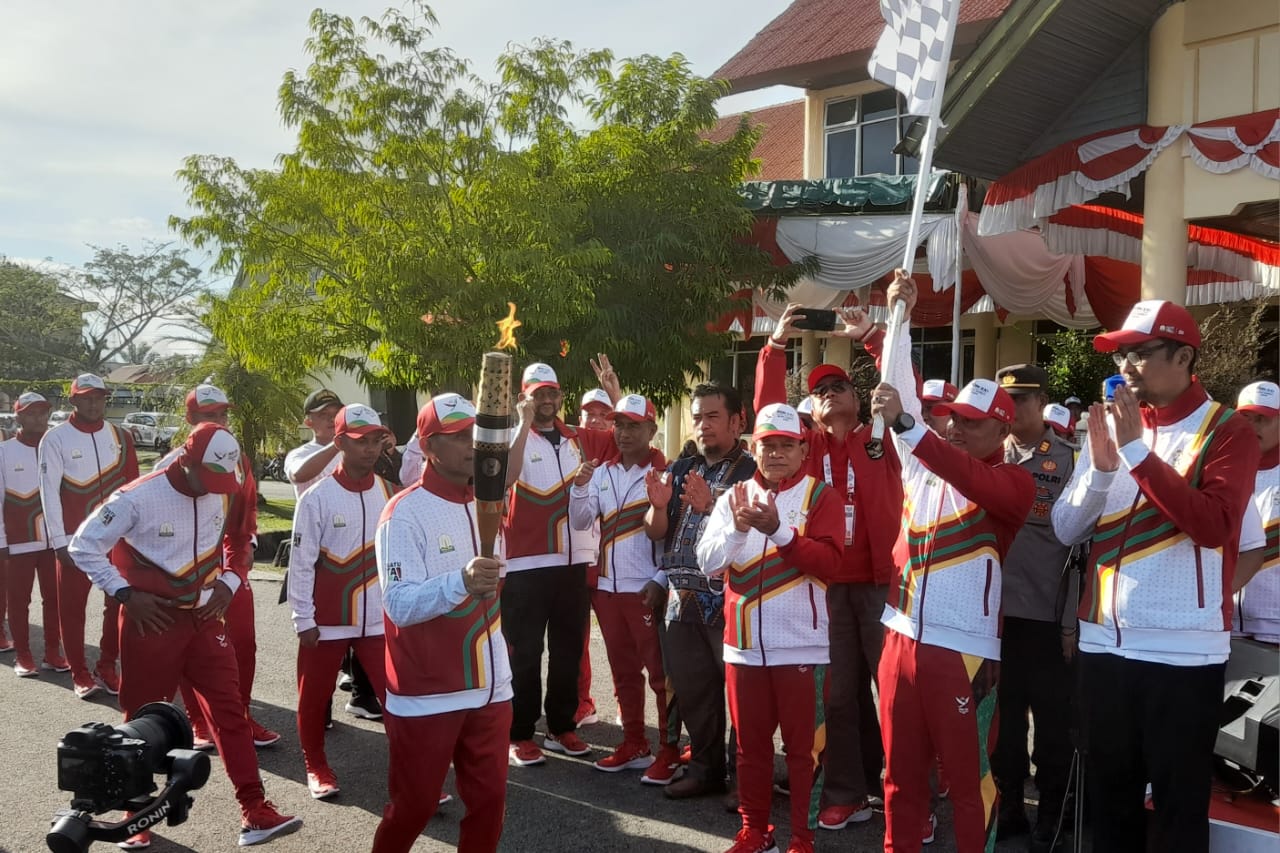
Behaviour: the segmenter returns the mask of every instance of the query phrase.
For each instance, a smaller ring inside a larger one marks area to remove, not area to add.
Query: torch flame
[[[523,324],[515,318],[517,307],[513,302],[508,302],[509,313],[506,317],[496,323],[500,332],[500,337],[495,346],[498,349],[517,349],[517,344],[514,331]]]

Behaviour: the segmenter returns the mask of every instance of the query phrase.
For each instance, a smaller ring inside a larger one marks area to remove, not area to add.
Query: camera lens
[[[145,751],[146,763],[154,774],[162,771],[167,753],[173,749],[191,749],[193,744],[192,731],[184,713],[171,703],[155,702],[142,706],[130,721],[115,728],[126,737],[139,739],[146,744]]]

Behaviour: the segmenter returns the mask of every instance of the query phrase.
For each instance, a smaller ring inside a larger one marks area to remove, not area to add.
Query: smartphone
[[[792,326],[797,329],[819,331],[832,331],[836,328],[837,315],[834,310],[807,308],[800,308],[795,311],[795,320]]]

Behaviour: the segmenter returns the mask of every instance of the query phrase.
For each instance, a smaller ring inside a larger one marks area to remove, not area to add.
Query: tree
[[[206,290],[203,273],[187,261],[183,251],[167,243],[146,242],[136,255],[123,245],[113,249],[94,246],[94,257],[79,271],[63,276],[63,287],[66,292],[94,306],[83,331],[84,369],[100,373],[104,364],[128,356],[141,334],[167,322],[181,319],[192,301]]]
[[[723,86],[694,76],[683,57],[638,57],[616,67],[608,51],[576,51],[566,42],[543,41],[509,50],[500,60],[501,81],[485,85],[450,49],[429,45],[436,20],[428,7],[416,5],[412,17],[391,9],[378,22],[313,12],[307,48],[314,60],[304,74],[286,73],[280,92],[281,117],[298,132],[297,144],[274,171],[247,170],[226,157],[192,156],[180,173],[196,215],[170,221],[194,245],[216,249],[218,269],[239,270],[238,285],[210,316],[215,334],[252,369],[341,367],[354,370],[370,385],[433,388],[474,382],[481,352],[492,347],[509,302],[518,305],[520,359],[552,362],[569,388],[594,382],[587,359],[599,351],[609,351],[628,385],[662,402],[682,393],[700,361],[724,350],[726,338],[708,331],[708,322],[724,313],[739,282],[770,289],[792,282],[796,271],[775,269],[764,254],[745,242],[752,218],[740,203],[736,188],[755,166],[750,154],[759,135],[744,122],[724,143],[706,142],[699,134],[712,126]],[[596,127],[580,131],[567,120],[571,108],[585,109]]]
[[[17,264],[0,256],[0,367],[0,375],[9,380],[49,380],[74,374],[82,359],[81,343],[82,313],[87,306],[61,290],[58,276],[49,270]]]
[[[1060,402],[1070,396],[1078,396],[1087,404],[1101,399],[1103,381],[1118,372],[1110,355],[1097,352],[1093,346],[1094,331],[1069,329],[1045,336],[1036,336],[1037,340],[1052,350],[1052,355],[1048,363],[1044,365],[1050,381],[1049,395],[1052,400]]]
[[[1200,323],[1203,345],[1198,354],[1196,372],[1207,392],[1216,400],[1233,406],[1242,387],[1256,380],[1276,381],[1276,333],[1272,324],[1265,321],[1268,309],[1275,304],[1275,299],[1265,297],[1247,301],[1221,304]]]

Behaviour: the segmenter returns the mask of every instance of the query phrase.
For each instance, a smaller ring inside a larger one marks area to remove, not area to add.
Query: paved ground
[[[738,826],[738,816],[724,812],[718,798],[679,802],[666,800],[659,789],[639,784],[638,773],[606,774],[594,770],[583,760],[549,756],[546,766],[510,770],[507,820],[501,849],[518,853],[549,851],[643,851],[654,853],[725,850]],[[280,853],[346,853],[368,849],[386,797],[386,743],[379,724],[360,721],[338,709],[336,727],[328,735],[329,756],[344,789],[336,800],[321,803],[309,799],[293,723],[295,702],[294,660],[296,645],[285,608],[275,605],[280,585],[274,575],[255,573],[259,654],[253,713],[260,721],[286,735],[280,743],[259,753],[268,796],[285,812],[300,815],[306,823],[300,832],[268,845]],[[40,678],[19,680],[0,669],[0,778],[6,786],[0,817],[0,853],[34,853],[45,848],[43,837],[53,813],[67,804],[66,796],[56,789],[56,742],[62,734],[92,719],[115,723],[120,717],[112,696],[84,702],[73,697],[69,675],[43,674]],[[188,823],[160,829],[152,851],[225,851],[235,847],[238,813],[229,783],[216,757],[210,783],[195,793],[196,803]],[[593,631],[594,681],[602,722],[584,729],[583,737],[601,752],[621,740],[599,631]],[[840,832],[819,832],[818,852],[872,853],[882,847],[883,817],[878,815],[869,822]],[[434,818],[415,851],[453,850],[463,806],[455,800]],[[929,851],[951,851],[948,805],[942,803],[938,840]],[[773,809],[785,842],[787,801],[776,796]],[[89,639],[97,639],[100,614],[90,613]],[[0,664],[11,666],[12,654],[5,654]],[[1001,845],[1000,850],[1020,850],[1021,845]],[[33,601],[32,616],[38,618],[39,606]]]

